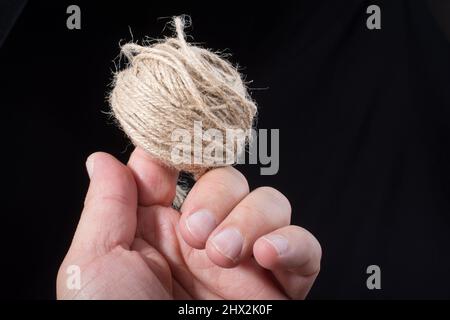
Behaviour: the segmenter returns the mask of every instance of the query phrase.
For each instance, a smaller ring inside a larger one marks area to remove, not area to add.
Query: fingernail
[[[214,217],[212,213],[206,210],[200,210],[188,216],[186,222],[186,226],[188,230],[194,238],[200,241],[206,241],[211,232],[213,231],[216,226],[216,222]]]
[[[94,167],[94,162],[92,158],[92,156],[89,156],[87,160],[86,161],[86,167],[89,178],[92,178]]]
[[[242,250],[244,240],[242,235],[237,229],[233,228],[228,228],[223,230],[219,233],[212,239],[212,243],[219,252],[229,259],[234,261],[238,259],[240,254]]]
[[[288,251],[288,240],[284,237],[280,235],[266,235],[268,236],[264,236],[264,238],[268,243],[274,247],[278,254],[280,256],[284,254]]]

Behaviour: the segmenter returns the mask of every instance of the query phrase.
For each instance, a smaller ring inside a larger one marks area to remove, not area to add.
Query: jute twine
[[[121,50],[128,60],[128,66],[123,70],[115,74],[114,87],[110,95],[110,103],[113,114],[121,127],[135,145],[140,147],[166,165],[191,174],[196,179],[210,169],[215,167],[233,164],[239,155],[235,154],[232,161],[216,163],[214,155],[199,154],[194,152],[195,141],[201,141],[203,149],[212,142],[195,138],[194,123],[201,121],[204,131],[211,129],[219,130],[225,138],[227,129],[238,129],[247,130],[252,127],[257,107],[250,97],[240,74],[233,65],[217,54],[203,48],[187,43],[184,32],[185,17],[175,17],[172,22],[176,30],[176,37],[161,40],[148,46],[143,46],[133,43],[123,45]],[[191,162],[181,163],[173,163],[171,154],[173,147],[172,134],[177,129],[184,129],[191,133],[192,141]],[[180,206],[187,191],[178,187],[174,205]],[[235,146],[234,151],[245,149]],[[245,144],[246,140],[236,142]]]

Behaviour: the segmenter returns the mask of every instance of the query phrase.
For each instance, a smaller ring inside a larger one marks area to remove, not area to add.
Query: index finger
[[[232,167],[225,167],[212,170],[204,174],[195,184],[187,196],[181,208],[180,233],[187,244],[196,249],[203,249],[207,239],[212,231],[216,228],[229,213],[249,192],[249,187],[246,179],[240,172]]]

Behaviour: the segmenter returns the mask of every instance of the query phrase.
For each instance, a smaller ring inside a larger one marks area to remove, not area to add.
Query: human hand
[[[290,224],[291,207],[288,201],[280,192],[268,187],[259,188],[250,193],[246,179],[236,169],[229,167],[211,170],[198,180],[188,195],[180,211],[174,210],[171,206],[175,193],[177,172],[161,165],[138,147],[132,154],[127,167],[106,153],[95,153],[88,158],[87,166],[91,181],[80,220],[70,248],[60,268],[57,278],[57,298],[62,299],[299,299],[305,298],[320,269],[321,248],[318,242],[308,231]],[[79,289],[70,289],[67,285],[67,267],[77,265],[81,271],[81,285]]]

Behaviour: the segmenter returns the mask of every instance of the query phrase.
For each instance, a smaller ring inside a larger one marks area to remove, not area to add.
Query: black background
[[[0,296],[7,298],[54,298],[56,273],[68,247],[77,223],[88,181],[84,166],[85,158],[94,151],[106,151],[125,161],[133,148],[104,112],[108,111],[107,94],[119,52],[119,44],[131,40],[130,28],[135,40],[171,34],[169,29],[163,30],[168,16],[190,14],[194,23],[187,31],[196,41],[214,49],[228,48],[251,82],[252,94],[259,104],[258,128],[280,128],[280,172],[274,176],[259,176],[259,166],[241,166],[252,187],[270,185],[285,193],[290,200],[294,211],[293,221],[311,230],[322,244],[324,254],[321,273],[309,298],[450,298],[450,45],[430,11],[427,1],[404,0],[374,1],[351,0],[341,1],[297,1],[268,2],[156,1],[93,2],[81,1],[28,2],[0,51],[0,104],[2,116],[3,204],[1,210],[2,242],[0,284]],[[382,290],[369,291],[366,287],[366,267],[372,264],[380,265],[382,272]],[[366,8],[371,4],[380,5],[382,14],[382,30],[368,30]],[[68,30],[66,9],[71,3],[81,6],[81,30]],[[0,15],[4,23],[8,12],[3,10]]]

